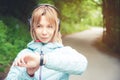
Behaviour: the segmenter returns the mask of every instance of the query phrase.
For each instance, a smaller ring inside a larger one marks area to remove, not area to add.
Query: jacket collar
[[[59,43],[56,42],[52,43],[54,42],[46,43],[39,42],[33,41],[31,41],[31,42],[27,44],[27,47],[30,49],[35,50],[35,49],[43,47],[43,46],[49,49],[52,49],[59,48],[63,47],[63,45]]]

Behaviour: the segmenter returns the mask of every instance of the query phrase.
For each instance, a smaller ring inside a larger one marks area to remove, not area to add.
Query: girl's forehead
[[[42,23],[49,24],[50,25],[51,24],[49,19],[45,16],[41,16],[39,21],[37,22]]]
[[[47,9],[48,10],[43,9],[39,8],[41,9],[38,9],[34,11],[32,17],[33,15],[33,23],[37,24],[35,25],[39,24],[40,20],[41,22],[42,16],[45,16],[47,21],[51,24],[49,25],[54,25],[55,27],[57,20],[58,19],[56,14],[54,14],[55,12],[51,10]],[[44,13],[44,14],[43,15],[43,13]]]
[[[38,17],[37,22],[41,22],[42,20],[46,21],[45,20],[50,24],[52,25],[56,23],[56,22],[55,18],[50,17],[46,15],[42,15],[42,16],[37,17],[37,19]]]

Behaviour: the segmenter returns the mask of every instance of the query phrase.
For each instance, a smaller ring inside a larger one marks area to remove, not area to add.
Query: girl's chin
[[[41,42],[44,43],[48,43],[50,41],[46,40],[42,40]]]
[[[46,38],[47,39],[41,39],[39,40],[43,43],[47,43],[52,41],[51,40]]]

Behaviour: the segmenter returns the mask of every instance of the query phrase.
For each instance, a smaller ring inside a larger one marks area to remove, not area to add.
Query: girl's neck
[[[48,43],[44,43],[39,40],[35,40],[35,42],[41,42],[43,46],[44,45]]]

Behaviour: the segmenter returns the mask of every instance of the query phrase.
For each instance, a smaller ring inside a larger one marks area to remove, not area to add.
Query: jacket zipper
[[[42,80],[42,66],[40,66],[39,78],[39,80]],[[43,55],[43,48],[44,44],[42,44],[40,55]]]
[[[40,66],[39,78],[39,80],[42,80],[42,66]],[[42,49],[40,54],[44,54],[43,53]]]

